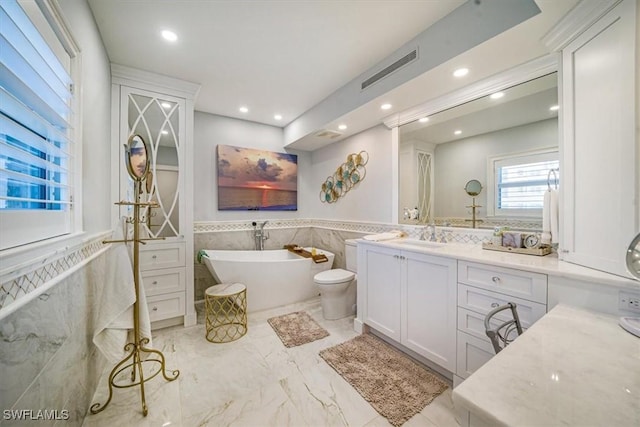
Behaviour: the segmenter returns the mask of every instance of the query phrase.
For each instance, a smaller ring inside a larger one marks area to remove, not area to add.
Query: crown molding
[[[112,84],[130,85],[134,83],[136,87],[153,91],[157,91],[159,87],[169,90],[171,94],[175,94],[190,100],[195,100],[202,85],[166,76],[113,63],[111,65]]]
[[[595,22],[623,0],[602,0],[598,1],[588,0],[582,0],[561,19],[542,39],[543,44],[547,46],[552,51],[560,51]]]
[[[504,89],[542,76],[558,70],[558,54],[551,53],[515,67],[480,81],[471,84],[465,87],[412,108],[388,117],[383,122],[389,129],[412,122],[422,117],[429,116],[444,110],[479,98]]]

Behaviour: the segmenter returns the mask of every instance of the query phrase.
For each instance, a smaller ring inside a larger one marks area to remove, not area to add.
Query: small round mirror
[[[149,159],[147,145],[143,138],[139,135],[136,134],[129,137],[128,142],[125,146],[125,161],[129,175],[136,181],[143,181],[149,171]]]
[[[627,251],[626,258],[626,265],[629,273],[639,280],[640,280],[640,234],[638,234],[632,241],[629,246]]]
[[[477,180],[471,180],[466,183],[466,184],[464,188],[467,194],[474,197],[480,194],[482,187],[481,183]]]

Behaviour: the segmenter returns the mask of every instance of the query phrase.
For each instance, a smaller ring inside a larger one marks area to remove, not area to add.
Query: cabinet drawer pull
[[[499,305],[500,304],[495,302],[491,304],[491,307],[494,308],[498,307]]]
[[[152,285],[157,285],[158,281],[157,283],[157,280],[156,280],[152,282]]]
[[[154,311],[158,311],[158,307],[156,306],[154,306],[152,310],[152,311],[156,312]]]
[[[493,282],[497,284],[500,283],[501,280],[500,277],[496,276],[493,276],[492,279]]]

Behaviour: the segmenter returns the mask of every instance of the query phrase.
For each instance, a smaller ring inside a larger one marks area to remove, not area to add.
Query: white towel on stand
[[[543,229],[541,237],[541,242],[544,244],[558,243],[559,221],[559,213],[558,190],[554,189],[550,189],[544,193],[543,206]]]
[[[96,293],[96,304],[94,312],[96,326],[93,338],[93,342],[108,360],[112,363],[116,363],[125,357],[124,345],[131,341],[128,337],[129,330],[133,329],[133,306],[136,300],[132,263],[127,245],[123,243],[113,243],[107,257],[107,264],[103,282],[98,283]],[[145,347],[151,348],[151,329],[149,314],[143,286],[141,281],[140,286],[139,322],[141,338],[149,338],[149,342]],[[126,234],[126,221],[123,217],[111,236],[113,240],[122,240]]]

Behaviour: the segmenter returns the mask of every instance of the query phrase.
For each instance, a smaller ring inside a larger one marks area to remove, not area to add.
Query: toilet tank
[[[356,240],[352,239],[346,239],[345,242],[345,247],[346,269],[352,272],[357,272],[357,247]]]

